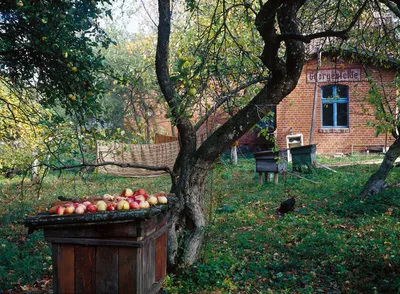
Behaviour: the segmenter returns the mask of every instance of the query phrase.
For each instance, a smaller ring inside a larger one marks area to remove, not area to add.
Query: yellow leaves
[[[43,109],[39,103],[37,103],[35,99],[31,99],[32,93],[28,92],[17,93],[6,84],[0,82],[0,136],[3,142],[1,149],[2,156],[0,160],[0,166],[6,166],[19,164],[28,165],[32,162],[32,154],[36,151],[44,149],[44,139],[49,130],[41,121],[43,119],[48,121],[51,120],[51,112],[47,109]]]

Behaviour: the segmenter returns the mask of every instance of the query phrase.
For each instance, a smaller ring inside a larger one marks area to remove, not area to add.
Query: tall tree
[[[204,197],[206,176],[216,158],[228,147],[259,121],[258,110],[259,105],[276,105],[294,89],[300,76],[305,60],[305,48],[304,44],[321,37],[333,37],[345,39],[365,11],[369,1],[354,1],[355,10],[350,10],[347,2],[329,1],[318,3],[311,1],[270,0],[266,2],[254,1],[241,2],[221,0],[216,3],[222,5],[223,18],[212,17],[211,28],[221,22],[227,24],[229,18],[236,15],[232,11],[241,9],[241,13],[253,12],[253,28],[256,28],[263,43],[260,59],[268,77],[256,94],[225,123],[212,133],[201,146],[196,147],[196,131],[204,119],[195,124],[187,117],[181,115],[181,94],[177,92],[170,75],[169,46],[171,30],[171,8],[169,0],[159,0],[159,18],[156,69],[159,84],[179,132],[181,148],[174,170],[179,174],[177,185],[174,189],[179,199],[173,208],[172,225],[169,231],[168,261],[171,266],[178,264],[175,257],[179,256],[184,264],[191,264],[198,259],[203,238],[206,222],[204,214]],[[220,103],[216,102],[210,111],[214,113],[227,99]],[[188,1],[189,5],[196,9],[197,1]],[[221,34],[214,38],[214,42],[227,31],[221,30]],[[184,236],[182,247],[178,242],[180,236]],[[178,254],[178,249],[183,247],[183,252]],[[323,17],[324,22],[320,21],[319,16]],[[232,37],[236,37],[231,31]]]
[[[361,48],[357,47],[355,51],[362,55],[368,45],[373,48],[372,53],[373,63],[381,67],[389,67],[395,69],[395,78],[392,84],[384,84],[381,73],[378,69],[378,77],[374,79],[366,72],[371,88],[365,99],[374,110],[373,115],[375,119],[370,123],[376,129],[377,134],[384,133],[391,135],[395,140],[386,152],[383,160],[378,170],[371,175],[361,192],[362,197],[378,193],[386,186],[386,179],[393,167],[396,160],[400,155],[400,117],[398,109],[399,105],[398,94],[397,92],[400,85],[399,79],[400,61],[400,49],[398,45],[399,39],[400,1],[384,1],[376,2],[376,9],[374,18],[365,21],[371,29],[359,33],[362,40],[369,40]],[[365,33],[369,33],[368,37]]]

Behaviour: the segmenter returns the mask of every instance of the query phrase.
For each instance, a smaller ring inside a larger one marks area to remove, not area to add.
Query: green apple
[[[197,91],[195,88],[191,88],[188,90],[188,94],[191,96],[192,96],[196,95]]]

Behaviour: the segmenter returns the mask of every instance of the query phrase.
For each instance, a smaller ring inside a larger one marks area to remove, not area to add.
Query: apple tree
[[[371,86],[370,90],[366,98],[366,103],[373,107],[374,111],[372,115],[375,119],[371,121],[371,125],[376,129],[377,134],[384,133],[391,135],[394,141],[386,152],[383,160],[377,171],[373,173],[363,188],[361,195],[366,196],[380,192],[386,185],[386,179],[393,167],[396,160],[400,155],[400,123],[398,91],[400,84],[400,74],[399,70],[400,54],[398,43],[399,39],[399,33],[398,29],[400,18],[400,1],[380,1],[386,4],[384,7],[378,7],[376,13],[378,16],[377,20],[369,31],[369,36],[375,46],[373,48],[374,63],[380,66],[394,68],[396,72],[393,83],[387,84],[383,83],[380,79],[372,79],[370,76],[368,80]],[[361,38],[365,40],[365,34],[361,34]]]
[[[352,32],[352,37],[336,53],[346,55],[351,54],[353,59],[358,61],[363,64],[365,76],[370,85],[368,92],[360,93],[365,98],[361,101],[364,111],[364,115],[370,118],[367,124],[376,130],[376,134],[386,134],[386,139],[385,148],[389,141],[393,141],[386,152],[382,163],[379,168],[369,179],[363,188],[360,194],[366,196],[380,192],[386,185],[386,179],[392,169],[393,169],[395,160],[400,156],[399,131],[400,133],[400,118],[398,110],[399,102],[398,98],[399,80],[399,71],[400,53],[398,44],[399,40],[400,8],[400,2],[396,1],[376,1],[372,7],[373,9],[372,13],[362,15],[360,23]],[[394,72],[394,79],[390,82],[384,82],[382,69],[386,69],[389,68]],[[367,66],[374,65],[374,70],[371,71]]]
[[[54,132],[51,141],[41,140],[49,144],[46,148],[34,153],[37,159],[43,162],[60,162],[63,157],[60,153],[78,154],[81,149],[76,139],[86,136],[94,121],[100,123],[102,118],[97,118],[102,111],[102,105],[99,100],[102,95],[104,86],[98,74],[107,73],[101,52],[112,43],[101,28],[98,20],[99,16],[111,14],[106,8],[110,1],[106,0],[58,0],[54,1],[40,0],[7,0],[0,3],[0,77],[2,88],[0,98],[4,103],[1,108],[5,115],[0,118],[2,124],[10,124],[10,118],[15,120],[15,124],[29,132],[30,123],[34,129],[40,124],[41,128]],[[25,111],[33,106],[40,106],[44,112]],[[15,111],[11,104],[21,106],[19,116],[12,115]],[[12,102],[5,93],[13,92]],[[20,125],[20,117],[24,115],[24,124]],[[44,113],[51,114],[44,119],[40,116]],[[37,138],[41,138],[40,134],[35,134]],[[74,139],[75,143],[70,142]]]
[[[252,89],[252,96],[245,99],[228,120],[211,134],[202,145],[197,146],[197,131],[211,114],[231,101],[233,95],[225,95],[213,101],[207,112],[195,123],[186,106],[191,107],[190,101],[179,88],[179,81],[175,79],[173,73],[175,60],[170,61],[170,35],[175,33],[171,22],[172,10],[170,0],[159,0],[159,18],[156,60],[156,71],[159,84],[179,133],[181,148],[174,169],[178,176],[177,184],[173,189],[179,198],[173,208],[172,225],[169,231],[168,260],[170,266],[181,264],[191,264],[197,260],[203,239],[206,222],[204,214],[204,197],[206,177],[214,162],[221,153],[259,121],[258,111],[261,106],[271,107],[281,102],[296,86],[306,59],[306,44],[320,38],[327,38],[333,46],[342,47],[350,40],[355,37],[352,33],[355,27],[362,28],[366,18],[371,17],[383,4],[375,1],[326,1],[322,2],[299,0],[239,1],[186,1],[189,11],[193,12],[192,22],[207,9],[210,19],[199,26],[203,40],[209,40],[206,46],[200,46],[202,51],[194,51],[201,69],[209,70],[209,75],[215,78],[222,68],[229,74],[222,75],[219,92],[229,91],[230,86],[247,84],[241,77],[254,64],[260,67],[265,79]],[[238,56],[243,56],[243,64],[229,66],[230,61],[238,60]],[[242,17],[240,22],[241,26],[233,21],[236,17]],[[384,1],[384,5],[392,5],[395,1]],[[229,59],[229,53],[237,58]],[[206,63],[204,56],[211,57]],[[241,44],[253,44],[247,47]]]

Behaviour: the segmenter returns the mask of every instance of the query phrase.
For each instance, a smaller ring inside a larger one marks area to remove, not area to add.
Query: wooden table
[[[167,205],[158,205],[148,209],[142,210],[112,211],[66,215],[52,215],[44,213],[24,219],[25,225],[31,230],[43,229],[46,241],[50,242],[52,247],[53,281],[53,293],[137,293],[158,293],[166,276],[166,246],[167,238],[166,231],[168,227],[167,222],[169,215]]]

